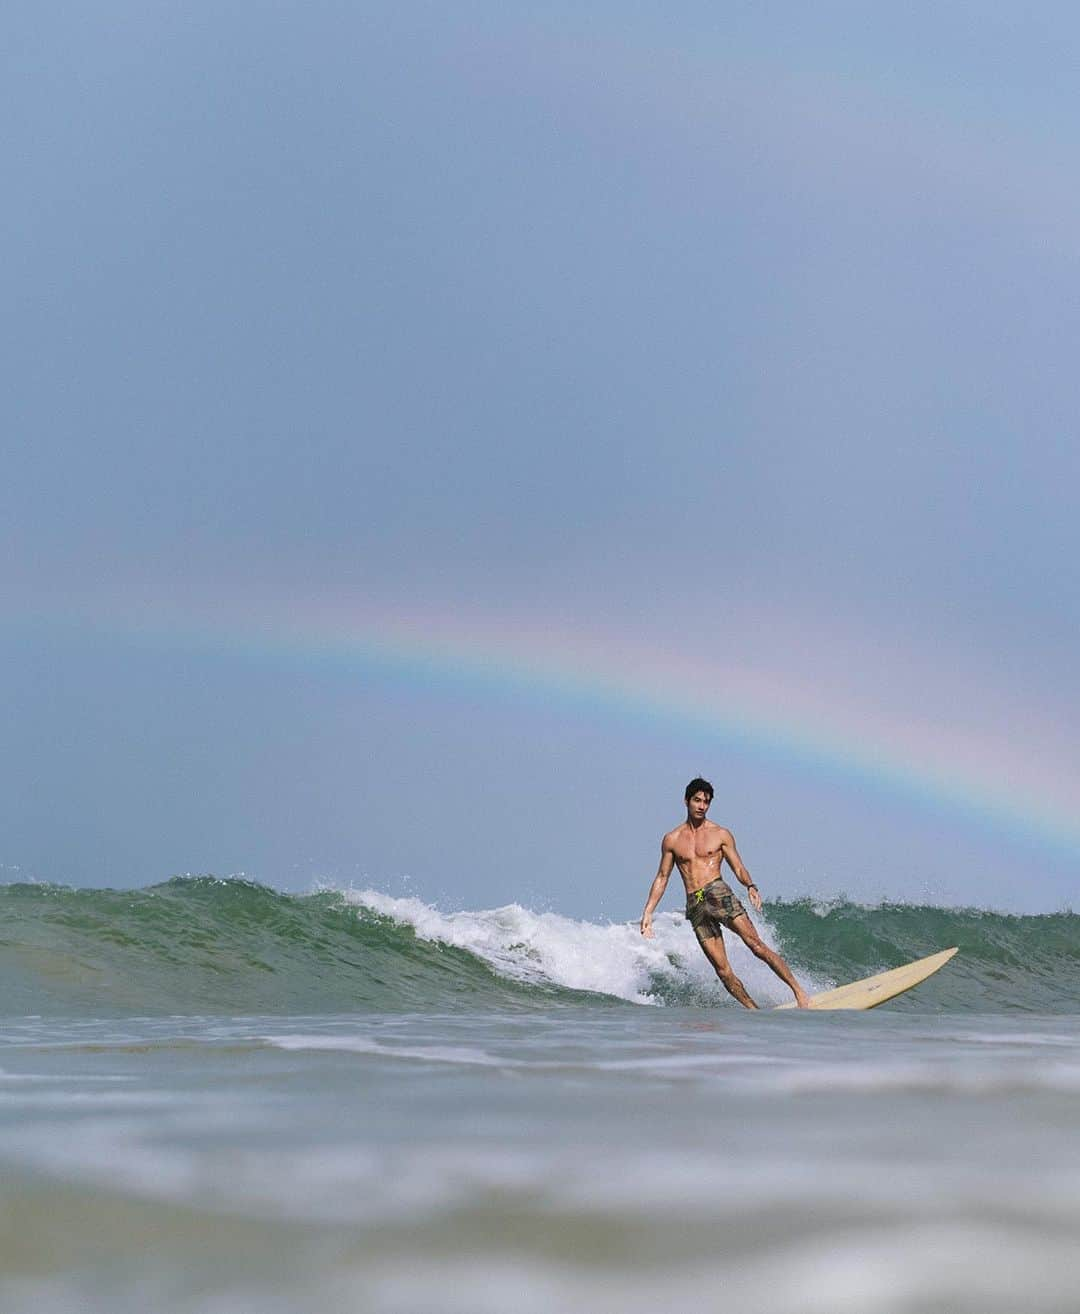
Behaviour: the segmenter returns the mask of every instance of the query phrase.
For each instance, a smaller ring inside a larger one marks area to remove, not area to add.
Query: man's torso
[[[686,822],[667,834],[665,841],[673,855],[683,880],[688,897],[719,877],[724,856],[723,847],[730,833],[724,828],[706,820],[696,829]]]

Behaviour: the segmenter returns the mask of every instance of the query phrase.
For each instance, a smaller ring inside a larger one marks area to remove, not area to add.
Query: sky
[[[184,873],[242,874],[286,890],[351,883],[461,908],[519,902],[584,917],[635,919],[689,777],[704,774],[764,896],[959,903],[1035,913],[1071,906],[1080,870],[1080,526],[1077,519],[1080,309],[1080,128],[1075,81],[1080,15],[1066,4],[595,4],[285,2],[14,3],[1,42],[5,386],[0,392],[0,879],[138,887]]]

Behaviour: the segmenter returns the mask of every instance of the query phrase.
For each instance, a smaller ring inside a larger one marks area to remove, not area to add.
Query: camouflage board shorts
[[[723,878],[718,878],[689,895],[686,908],[686,917],[690,922],[699,942],[720,936],[722,927],[730,928],[736,918],[747,913],[745,909]]]

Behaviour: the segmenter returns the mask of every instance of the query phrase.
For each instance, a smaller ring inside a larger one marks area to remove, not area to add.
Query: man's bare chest
[[[718,861],[722,853],[722,837],[716,833],[709,835],[681,835],[676,839],[673,847],[676,859],[681,866],[708,863],[712,864]]]

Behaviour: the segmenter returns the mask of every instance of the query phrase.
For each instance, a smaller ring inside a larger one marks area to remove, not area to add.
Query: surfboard
[[[868,978],[811,996],[810,1008],[822,1010],[863,1010],[875,1007],[920,984],[946,964],[959,951],[956,946]],[[794,1008],[796,1004],[792,1001],[775,1007],[781,1009]]]

